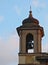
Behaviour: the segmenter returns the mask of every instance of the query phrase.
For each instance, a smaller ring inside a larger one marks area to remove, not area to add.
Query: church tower
[[[38,61],[38,55],[39,57],[47,54],[43,54],[41,50],[42,50],[41,44],[42,46],[41,40],[42,42],[42,37],[44,36],[44,32],[43,27],[42,28],[39,24],[39,21],[32,16],[32,11],[30,9],[29,13],[29,17],[23,20],[22,25],[21,26],[17,28],[17,30],[20,40],[19,47],[20,45],[19,51],[19,55],[18,53],[19,57],[19,65],[35,65],[33,64],[38,65],[42,65],[40,63],[42,62]],[[37,59],[36,60],[36,58],[37,58]]]

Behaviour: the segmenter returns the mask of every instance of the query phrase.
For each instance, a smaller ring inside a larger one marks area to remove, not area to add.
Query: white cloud
[[[45,8],[46,7],[46,3],[44,2],[43,1],[40,5],[41,8]]]
[[[38,7],[39,3],[38,0],[33,0],[32,3],[35,7]]]
[[[0,21],[1,23],[4,19],[4,16],[0,16]]]
[[[18,6],[14,6],[14,8],[17,14],[20,15],[21,11],[19,7]]]
[[[17,62],[18,60],[18,55],[17,57],[18,53],[19,43],[17,34],[13,35],[11,35],[5,42],[4,40],[0,38],[0,65],[7,65],[13,63],[12,65],[15,65],[19,62]],[[14,63],[15,63],[16,64],[14,64]]]
[[[48,44],[46,43],[47,44],[43,44],[42,47],[42,51],[48,53]]]
[[[45,8],[46,6],[46,2],[42,1],[44,2],[40,2],[39,0],[33,0],[32,2],[33,6],[41,8]]]

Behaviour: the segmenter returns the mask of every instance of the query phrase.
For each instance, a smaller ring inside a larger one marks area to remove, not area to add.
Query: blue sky
[[[19,38],[17,33],[16,28],[21,25],[23,20],[29,16],[30,4],[32,8],[32,11],[33,17],[39,20],[41,26],[44,27],[44,33],[45,35],[42,40],[42,51],[44,52],[48,52],[48,46],[47,48],[48,44],[48,0],[0,0],[0,65],[17,65],[18,63],[18,55],[17,57],[19,50]]]

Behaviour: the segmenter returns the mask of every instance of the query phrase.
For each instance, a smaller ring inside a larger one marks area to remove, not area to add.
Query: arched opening
[[[34,51],[34,40],[33,35],[29,33],[28,35],[27,33],[26,40],[26,52],[29,53],[33,53]]]

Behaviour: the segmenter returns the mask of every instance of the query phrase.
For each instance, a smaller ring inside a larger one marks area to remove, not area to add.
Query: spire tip
[[[31,4],[30,6],[30,12],[31,10]]]
[[[29,17],[32,18],[32,14],[31,7],[30,5],[30,9],[29,14],[30,12]]]

